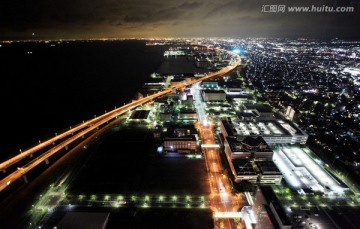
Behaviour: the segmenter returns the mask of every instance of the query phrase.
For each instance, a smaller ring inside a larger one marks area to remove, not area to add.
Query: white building
[[[231,120],[230,118],[226,118],[221,120],[221,124],[220,129],[224,137],[231,136],[238,136],[242,137],[251,136],[253,137],[260,136],[265,140],[268,145],[281,144],[306,144],[307,138],[308,140],[308,135],[303,131],[295,124],[291,122],[287,122],[282,120],[268,120],[255,122],[251,121],[243,121]]]

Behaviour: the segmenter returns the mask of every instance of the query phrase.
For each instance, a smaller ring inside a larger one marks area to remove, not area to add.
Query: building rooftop
[[[253,100],[254,98],[252,94],[244,94],[240,93],[236,94],[231,94],[227,93],[227,97],[230,98],[231,98],[236,102],[240,101],[240,100],[244,101],[242,100],[246,100],[247,103],[249,100]]]
[[[182,140],[187,140],[191,139],[192,140],[196,140],[197,131],[194,125],[172,125],[168,127],[167,128],[166,135],[165,137],[167,140],[172,139]]]
[[[282,127],[288,131],[291,135],[300,134],[305,134],[301,129],[292,122],[287,120],[278,120],[278,121]]]
[[[226,94],[224,90],[208,90],[204,89],[206,90],[202,90],[202,92],[206,93],[219,94]]]
[[[252,165],[250,160],[244,159],[235,159],[231,161],[234,167],[235,171],[237,175],[257,175],[257,174]]]
[[[271,106],[263,104],[258,104],[247,103],[243,104],[245,108],[245,109],[250,110],[256,110],[261,113],[272,113],[272,109]]]
[[[286,136],[303,135],[307,135],[303,131],[299,129],[296,125],[288,121],[280,120],[272,120],[254,121],[256,122],[250,121],[237,121],[233,120],[229,119],[221,119],[222,123],[229,136],[233,136],[237,135],[242,136],[254,136],[258,135],[265,136]]]
[[[240,140],[236,138],[230,137],[226,137],[232,152],[265,152],[272,151],[271,149],[262,137],[252,137],[248,136]]]
[[[248,111],[242,111],[238,112],[238,116],[241,117],[250,118],[254,118],[259,117],[257,116],[259,115],[254,112],[250,110],[246,110]]]
[[[257,166],[261,173],[262,174],[267,175],[271,174],[280,175],[282,174],[273,161],[257,161],[255,162]]]
[[[238,135],[279,135],[277,136],[284,135],[290,135],[278,122],[274,121],[265,121],[259,122],[245,121],[242,121],[238,122],[232,122],[234,123],[234,127]]]
[[[233,124],[230,118],[224,118],[226,119],[221,119],[221,122],[223,126],[225,129],[227,135],[229,136],[233,136],[237,133],[235,128],[233,128]],[[225,134],[224,132],[223,134]]]
[[[180,112],[182,114],[197,114],[196,110],[188,109],[181,109]]]
[[[202,81],[202,85],[206,87],[207,86],[218,86],[218,81],[216,81],[204,80],[206,81]]]
[[[309,188],[313,191],[318,191],[328,193],[337,193],[341,194],[349,188],[345,186],[336,179],[327,171],[320,165],[303,149],[295,146],[289,147],[282,147],[279,149],[274,151],[274,161],[278,166],[288,184],[293,188],[297,190]]]
[[[135,120],[135,119],[139,120],[140,119],[147,119],[150,113],[150,110],[137,110],[133,111],[129,119]]]

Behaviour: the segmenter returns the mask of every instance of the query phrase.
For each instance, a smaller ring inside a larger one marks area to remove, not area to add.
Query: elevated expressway
[[[39,164],[45,161],[50,157],[73,142],[81,138],[87,134],[112,120],[118,116],[128,111],[132,108],[150,101],[168,93],[173,93],[173,90],[182,88],[189,85],[214,77],[222,76],[236,68],[241,62],[240,56],[230,51],[218,48],[214,50],[226,52],[233,57],[228,66],[216,72],[212,72],[200,78],[192,80],[191,82],[183,82],[179,83],[175,86],[147,96],[131,102],[121,107],[117,108],[102,115],[82,123],[58,135],[43,142],[41,142],[37,145],[1,163],[0,164],[0,171],[6,172],[6,169],[13,165],[47,147],[52,146],[52,147],[36,157],[30,162],[14,171],[0,181],[0,192],[10,185],[10,184],[19,179]]]

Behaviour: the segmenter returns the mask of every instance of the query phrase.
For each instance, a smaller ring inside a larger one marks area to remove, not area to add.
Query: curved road
[[[132,108],[152,100],[160,96],[173,92],[173,89],[179,89],[191,84],[199,82],[217,76],[222,76],[235,68],[240,64],[241,60],[240,56],[230,51],[217,48],[215,50],[226,52],[236,57],[237,61],[226,67],[216,72],[207,74],[203,77],[193,80],[190,82],[182,82],[171,88],[150,95],[132,102],[108,112],[98,117],[92,119],[86,122],[82,123],[71,129],[39,144],[1,163],[0,164],[0,171],[5,171],[7,168],[23,159],[63,138],[70,137],[49,150],[40,155],[32,161],[22,168],[19,168],[0,181],[0,192],[16,180],[20,178],[33,168],[61,149],[80,138],[91,131],[108,122],[120,115],[126,112]],[[75,132],[79,133],[74,134]]]

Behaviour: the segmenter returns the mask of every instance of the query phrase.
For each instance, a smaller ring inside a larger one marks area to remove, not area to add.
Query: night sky
[[[76,39],[119,38],[180,37],[291,37],[330,38],[334,37],[343,38],[360,38],[360,0],[344,0],[340,1],[332,0],[201,0],[197,1],[187,0],[3,0],[0,7],[0,39]],[[313,5],[320,6],[354,6],[354,12],[342,13],[325,13],[261,12],[263,5],[309,6]]]

